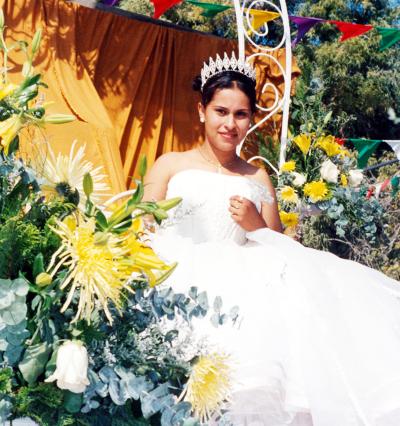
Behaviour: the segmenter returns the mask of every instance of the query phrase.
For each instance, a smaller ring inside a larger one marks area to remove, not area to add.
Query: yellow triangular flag
[[[266,23],[276,19],[280,16],[280,14],[276,12],[267,11],[263,10],[251,9],[244,9],[247,14],[247,10],[252,19],[252,25],[255,30],[257,30],[263,25]],[[251,33],[251,29],[249,32]]]

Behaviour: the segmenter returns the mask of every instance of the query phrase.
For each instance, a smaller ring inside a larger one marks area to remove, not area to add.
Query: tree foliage
[[[294,52],[303,73],[298,82],[296,98],[302,105],[295,105],[293,112],[300,110],[304,115],[304,109],[308,109],[308,115],[321,110],[332,111],[333,117],[326,130],[340,137],[359,137],[383,139],[395,139],[399,133],[400,127],[389,120],[388,111],[391,107],[397,114],[400,110],[400,61],[399,56],[400,48],[398,44],[383,51],[379,51],[380,36],[373,30],[364,35],[343,42],[339,41],[340,33],[333,24],[316,25],[296,47]],[[383,27],[394,27],[400,11],[400,7],[392,6],[390,2],[378,0],[323,0],[316,2],[309,0],[303,0],[298,5],[298,13],[303,16],[319,17],[325,19],[338,20]],[[292,124],[299,126],[296,115]]]

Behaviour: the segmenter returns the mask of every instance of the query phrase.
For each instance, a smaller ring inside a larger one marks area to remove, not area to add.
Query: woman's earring
[[[202,123],[206,122],[205,121],[204,117],[200,117],[200,122]]]

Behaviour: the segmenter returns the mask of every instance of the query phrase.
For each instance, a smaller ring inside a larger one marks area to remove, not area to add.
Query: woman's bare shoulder
[[[246,172],[245,173],[247,177],[251,179],[260,184],[264,185],[269,191],[273,193],[274,191],[273,185],[270,177],[267,171],[263,168],[258,167],[251,164],[247,163],[246,168]]]
[[[184,163],[185,159],[187,156],[186,152],[170,152],[163,154],[157,158],[152,167],[151,172],[168,177],[168,178],[174,175],[177,169],[179,169],[180,164]]]

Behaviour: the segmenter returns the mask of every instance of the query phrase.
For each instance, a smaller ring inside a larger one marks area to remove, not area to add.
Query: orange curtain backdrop
[[[3,5],[8,27],[7,34],[10,39],[30,38],[40,26],[44,32],[41,53],[35,64],[37,70],[43,71],[45,80],[50,86],[46,93],[46,100],[55,100],[54,112],[74,113],[79,119],[74,123],[49,127],[48,132],[55,151],[67,152],[74,138],[87,145],[87,157],[96,165],[102,165],[109,176],[110,185],[114,193],[132,185],[132,177],[137,175],[138,158],[145,153],[150,165],[163,152],[188,150],[201,141],[202,133],[196,106],[200,95],[191,90],[191,83],[194,76],[199,74],[203,61],[217,53],[230,52],[236,48],[236,42],[200,33],[163,26],[150,19],[135,19],[61,0],[0,0]],[[278,66],[263,58],[258,64],[260,78],[258,84],[259,92],[269,78],[282,90],[283,79]],[[281,117],[278,113],[270,122],[271,134],[279,131]],[[266,93],[261,97],[263,105],[270,103],[270,94]],[[284,51],[278,51],[274,53],[280,62],[284,62]],[[21,68],[16,58],[16,70]],[[298,73],[298,69],[294,67],[294,78]]]
[[[41,0],[5,0],[0,3],[3,8],[7,27],[6,32],[6,40],[8,44],[17,39],[31,39],[38,27],[43,29],[43,38],[39,55],[34,62],[35,70],[42,73],[49,88],[42,90],[46,101],[54,101],[54,105],[49,107],[49,112],[73,114],[77,117],[76,121],[68,124],[47,126],[46,135],[54,151],[68,153],[74,139],[78,140],[79,145],[86,144],[86,158],[93,162],[95,166],[103,165],[103,171],[108,177],[108,184],[112,194],[126,189],[117,139],[113,125],[92,81],[81,61],[76,48],[78,42],[76,28],[80,6],[63,1]],[[19,78],[23,56],[17,53],[11,55],[11,65],[10,78],[15,81]],[[37,151],[34,146],[24,148],[33,156]]]

